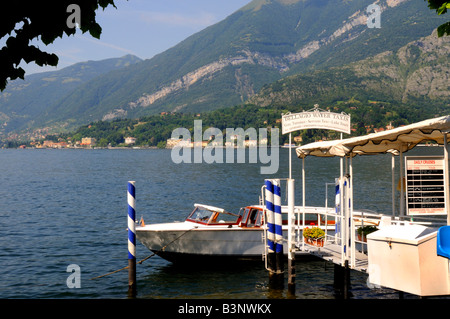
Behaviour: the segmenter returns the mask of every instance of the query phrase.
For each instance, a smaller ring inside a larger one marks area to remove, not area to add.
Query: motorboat
[[[143,224],[135,226],[137,239],[151,251],[163,258],[172,262],[176,262],[188,260],[200,262],[206,259],[210,260],[261,260],[265,250],[265,214],[264,205],[253,205],[242,207],[238,213],[231,213],[221,208],[200,204],[195,204],[194,209],[183,222],[177,222],[153,224]],[[310,207],[305,207],[305,221],[300,223],[298,227],[304,225],[321,227],[331,234],[334,230],[334,219],[324,217],[326,212],[333,213],[334,208]],[[285,241],[287,236],[287,206],[282,206],[283,226],[283,236]],[[295,207],[295,212],[298,217],[297,220],[302,220],[303,207]],[[287,249],[284,247],[285,254]]]

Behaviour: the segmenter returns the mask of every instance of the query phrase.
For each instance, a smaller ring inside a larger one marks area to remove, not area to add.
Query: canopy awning
[[[418,144],[427,141],[434,141],[439,144],[444,144],[444,133],[450,132],[450,115],[431,119],[385,131],[346,139],[311,143],[297,148],[296,151],[298,157],[303,158],[307,156],[318,156],[322,157],[366,155],[385,153],[392,153],[405,152],[413,148]]]
[[[199,207],[210,211],[222,213],[226,213],[228,212],[221,208],[208,205],[200,204],[196,203],[195,202],[194,207]]]

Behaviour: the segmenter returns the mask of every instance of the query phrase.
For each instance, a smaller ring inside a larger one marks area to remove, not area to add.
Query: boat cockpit
[[[264,221],[263,216],[263,209],[260,207],[256,207],[249,206],[241,208],[239,215],[242,216],[239,226],[241,227],[251,228],[256,227],[260,227],[262,226]]]
[[[215,225],[228,226],[237,225],[243,228],[260,228],[264,226],[264,210],[263,206],[257,206],[259,205],[242,207],[238,214],[228,212],[221,208],[200,204],[194,204],[195,207],[191,214],[186,219],[186,221],[192,222],[204,225]],[[331,218],[326,222],[320,214],[314,213],[307,213],[305,216],[305,225],[309,226],[329,224],[330,225],[334,224],[334,218]],[[282,211],[283,225],[287,225],[287,214],[284,208]],[[295,224],[298,224],[296,219]],[[303,222],[300,219],[300,224]]]
[[[223,209],[207,205],[195,204],[195,207],[192,213],[187,217],[186,221],[188,221],[205,225],[236,225],[241,221],[241,216],[237,214],[227,212]]]

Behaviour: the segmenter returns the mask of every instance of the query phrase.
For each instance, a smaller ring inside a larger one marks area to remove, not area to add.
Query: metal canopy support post
[[[448,144],[447,137],[447,132],[444,132],[444,190],[445,204],[447,215],[447,225],[450,225],[450,220],[449,193],[449,168],[448,164],[449,158]]]
[[[291,139],[291,135],[293,134],[289,133],[289,179],[293,178],[292,177],[292,154]]]
[[[340,176],[342,179],[344,170],[343,165],[343,157],[341,157],[340,160]],[[343,139],[343,135],[341,132],[340,137],[341,141]]]
[[[341,260],[341,265],[343,266],[350,261],[350,265],[354,265],[353,255],[355,257],[354,247],[355,247],[353,231],[354,227],[353,218],[352,182],[351,177],[352,176],[346,175],[338,179],[339,190],[337,191],[340,192],[336,195],[338,202],[340,236]],[[352,167],[350,167],[350,172],[352,172]]]
[[[353,236],[349,233],[353,231],[353,223],[351,222],[353,202],[352,201],[352,192],[351,187],[353,186],[351,179],[346,176],[338,178],[339,192],[336,197],[339,197],[340,233],[341,239],[340,243],[341,249],[341,265],[335,264],[334,271],[334,286],[336,291],[344,297],[344,299],[348,299],[350,286],[350,267],[349,263],[355,264],[354,257],[354,243]],[[350,248],[352,252],[351,257],[353,258],[350,261],[349,259]],[[352,172],[352,167],[350,167],[350,175]],[[350,162],[351,164],[351,157]]]
[[[345,260],[345,242],[346,226],[345,228],[346,223],[344,211],[343,207],[344,201],[344,197],[343,195],[344,191],[344,187],[343,178],[339,178],[339,199],[340,229],[340,234],[341,238],[340,242],[341,246],[341,264],[343,267]]]
[[[449,155],[448,146],[447,133],[449,132],[444,132],[444,165],[444,193],[445,207],[447,214],[447,225],[450,225],[450,215],[449,198],[450,200],[449,193],[449,160]],[[448,261],[448,272],[450,275],[450,258]],[[447,285],[449,285],[450,283],[450,276],[447,276]]]
[[[395,214],[395,155],[396,154],[392,153],[391,164],[391,170],[392,178],[391,176],[392,182],[392,215],[394,218]]]
[[[403,218],[405,215],[405,199],[404,192],[405,186],[403,162],[404,156],[403,158],[403,153],[400,149],[400,214],[399,212],[400,218]]]
[[[345,235],[344,239],[345,245],[344,244],[345,250],[345,261],[349,262],[348,261],[350,256],[350,223],[349,202],[349,181],[346,176],[345,178],[344,176],[344,185],[343,200],[343,204],[345,220]]]
[[[302,208],[302,226],[305,227],[305,209],[306,211],[305,194],[305,159],[303,156],[302,161]],[[302,248],[304,251],[304,240],[302,235]],[[298,224],[299,225],[300,225],[299,221]]]
[[[289,291],[295,292],[295,276],[296,278],[295,271],[295,216],[294,212],[295,202],[295,184],[293,179],[288,179],[288,248],[288,287]]]
[[[348,202],[350,214],[350,230],[351,230],[350,234],[351,242],[350,240],[351,252],[351,267],[355,267],[356,263],[355,256],[356,258],[356,254],[355,233],[354,231],[355,227],[355,222],[353,216],[353,173],[352,156],[350,156],[349,161],[349,194],[349,198]]]

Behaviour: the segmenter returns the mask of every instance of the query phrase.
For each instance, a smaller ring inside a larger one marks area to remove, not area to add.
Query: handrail
[[[266,187],[264,184],[261,188],[261,196],[263,208],[263,225],[262,223],[263,229],[262,238],[264,249],[262,257],[264,259],[265,265],[265,269],[268,270],[267,259],[268,254],[267,235],[267,221],[266,210],[265,197],[264,190]]]

